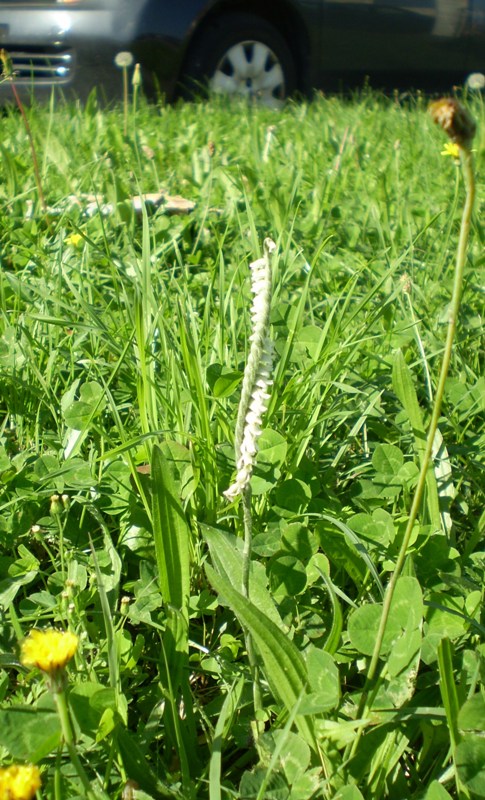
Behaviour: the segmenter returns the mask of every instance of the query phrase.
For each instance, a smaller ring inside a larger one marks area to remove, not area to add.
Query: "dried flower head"
[[[21,646],[20,661],[27,666],[35,666],[51,676],[63,669],[76,653],[78,646],[78,638],[74,633],[48,629],[44,631],[33,629],[24,640]]]
[[[38,767],[31,765],[14,765],[4,768],[0,768],[0,800],[32,800],[41,785],[40,773]]]
[[[447,97],[431,103],[429,108],[433,121],[440,126],[451,139],[455,143],[461,148],[469,150],[472,141],[476,131],[476,124],[474,120],[467,110],[454,98]]]

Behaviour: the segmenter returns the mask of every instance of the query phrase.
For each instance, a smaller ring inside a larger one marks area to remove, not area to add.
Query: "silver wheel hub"
[[[285,94],[285,80],[281,65],[273,51],[265,43],[254,41],[245,41],[235,45],[228,50],[221,59],[210,81],[211,89],[217,93],[232,95],[240,95],[256,99],[263,104],[273,107],[281,107]]]

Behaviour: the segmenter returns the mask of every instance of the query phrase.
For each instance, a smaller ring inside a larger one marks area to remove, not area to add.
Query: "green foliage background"
[[[224,103],[129,107],[129,135],[123,136],[123,109],[100,109],[92,97],[85,108],[60,104],[28,109],[48,210],[39,204],[25,130],[13,109],[2,120],[0,175],[1,220],[0,329],[0,758],[41,763],[45,798],[81,798],[83,790],[62,748],[53,702],[39,677],[18,663],[18,643],[32,627],[67,626],[81,636],[80,652],[70,672],[69,699],[81,761],[110,797],[120,797],[127,780],[135,781],[134,797],[230,798],[274,800],[485,797],[483,682],[484,453],[483,190],[480,179],[460,319],[434,466],[404,571],[392,607],[369,717],[355,718],[381,610],[383,589],[394,566],[414,487],[444,341],[463,191],[458,166],[440,154],[445,143],[427,115],[425,98],[385,98],[369,91],[351,99],[321,97],[277,111]],[[259,257],[266,235],[277,241],[271,326],[277,354],[273,390],[253,483],[254,545],[249,602],[241,597],[240,513],[221,496],[234,475],[233,435],[249,332],[249,262]],[[251,630],[262,667],[265,733],[254,746],[252,682],[241,629]],[[196,203],[188,214],[171,214],[168,201],[135,209],[133,198],[162,191]],[[475,156],[479,180],[484,156],[482,98],[464,98],[479,122]]]

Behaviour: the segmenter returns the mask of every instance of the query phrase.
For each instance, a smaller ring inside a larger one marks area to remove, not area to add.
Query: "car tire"
[[[183,88],[192,95],[205,91],[234,96],[244,96],[269,106],[278,107],[296,90],[296,77],[294,61],[290,50],[285,40],[275,27],[262,18],[247,14],[223,14],[211,21],[198,35],[189,53],[184,70]]]

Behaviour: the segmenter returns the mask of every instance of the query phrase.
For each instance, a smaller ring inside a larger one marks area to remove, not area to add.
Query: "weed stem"
[[[475,193],[475,181],[472,155],[469,147],[460,147],[460,156],[466,191],[466,198],[462,216],[456,260],[452,297],[450,306],[446,339],[442,363],[430,422],[428,430],[425,449],[421,463],[419,475],[404,535],[394,570],[387,587],[383,602],[383,607],[373,652],[367,675],[366,682],[357,713],[359,719],[372,704],[372,697],[369,705],[369,686],[376,676],[383,639],[397,582],[401,574],[413,530],[420,508],[425,488],[427,475],[430,465],[434,442],[440,416],[445,387],[449,369],[461,297],[463,278]],[[361,733],[360,731],[352,746],[351,755],[356,752]]]
[[[86,793],[87,800],[106,800],[106,795],[94,791],[77,753],[72,728],[66,696],[65,691],[53,692],[57,710],[61,725],[62,735],[65,743],[72,763],[80,779]]]

